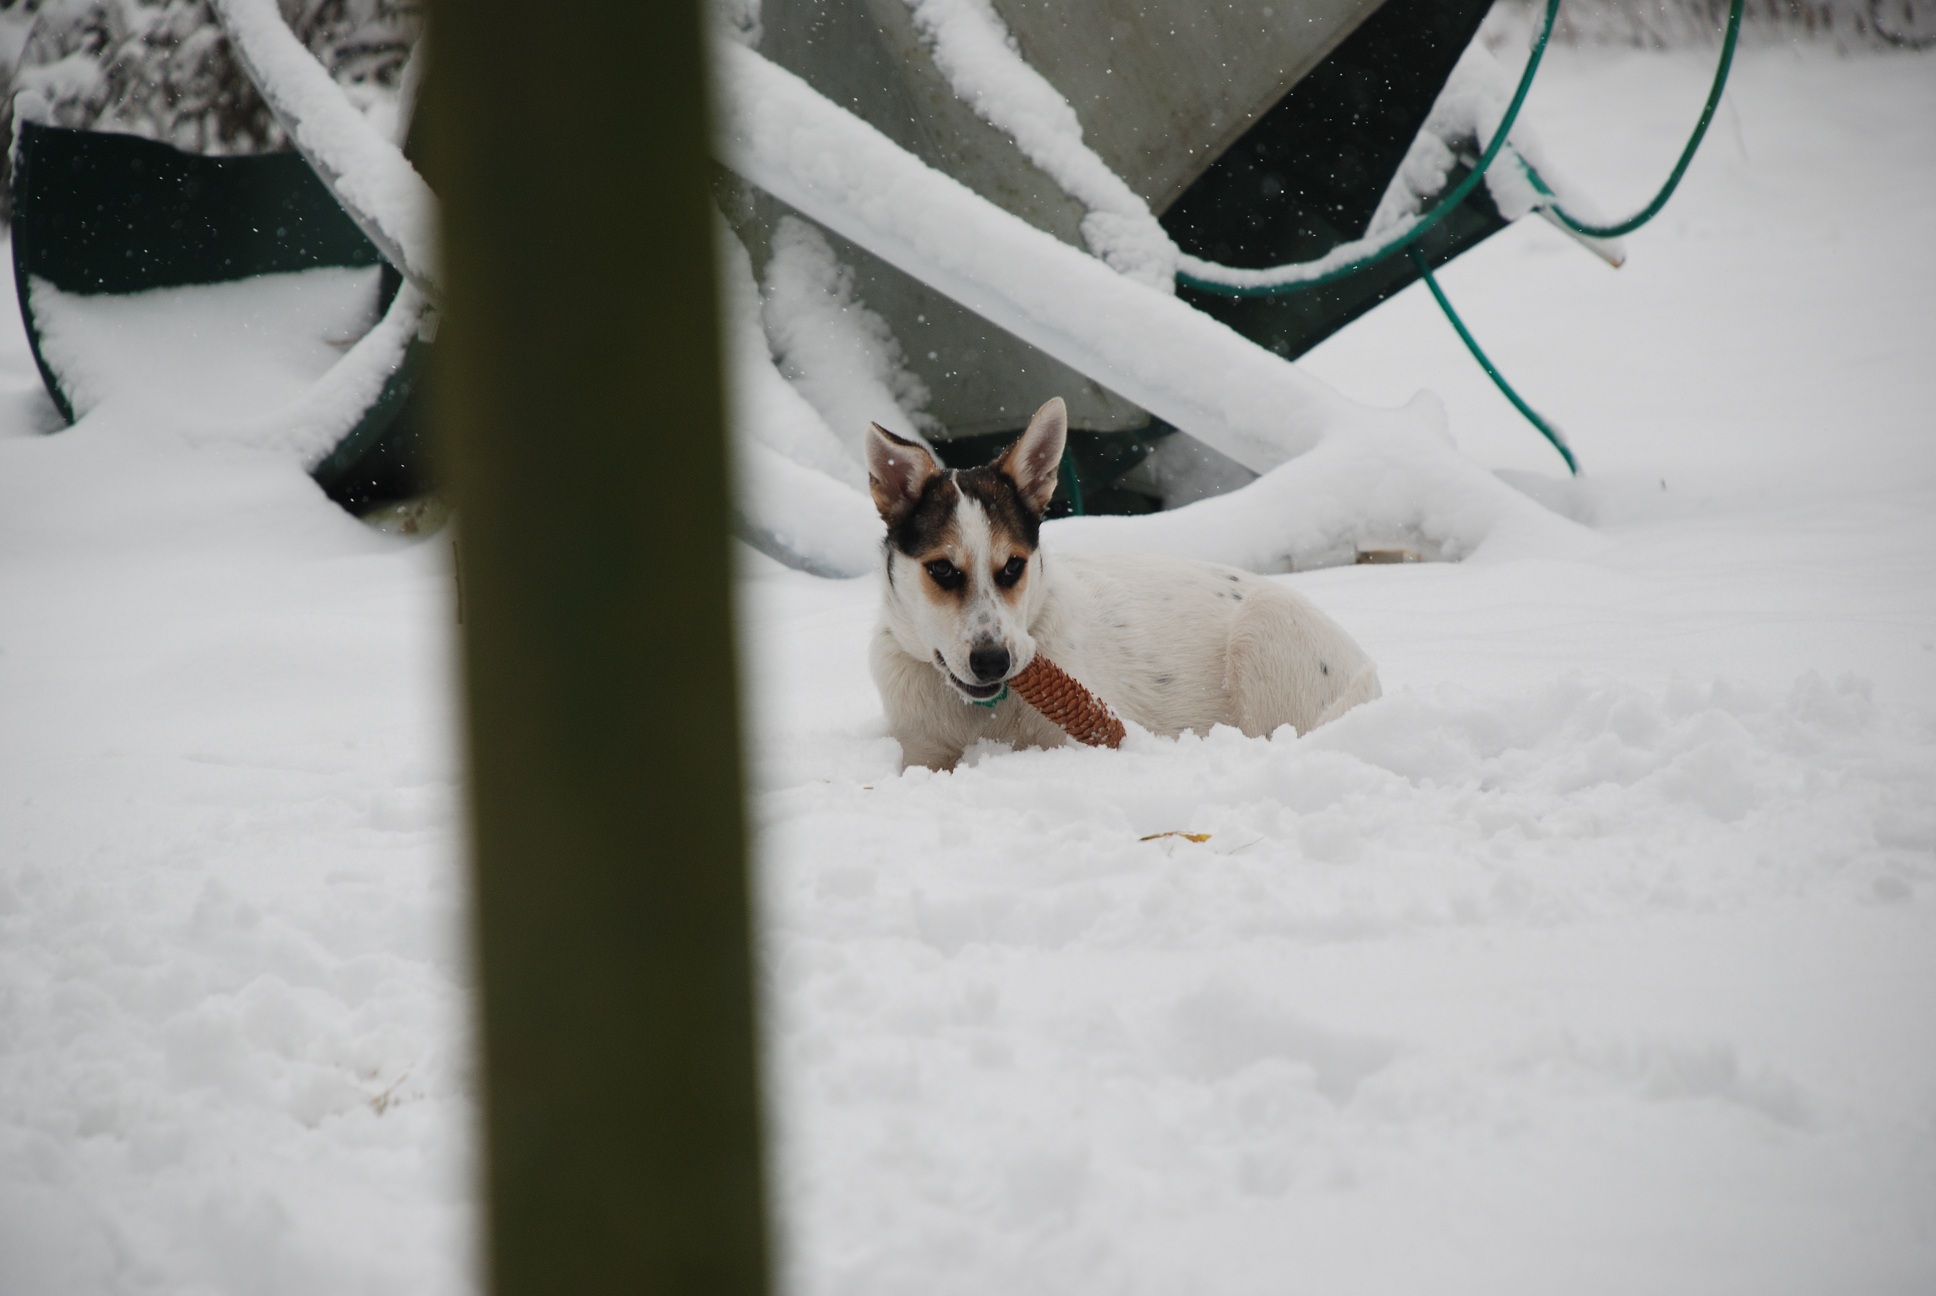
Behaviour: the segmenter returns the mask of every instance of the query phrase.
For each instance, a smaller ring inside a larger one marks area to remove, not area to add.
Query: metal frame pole
[[[468,727],[491,1286],[496,1293],[682,1293],[759,1296],[768,1279],[728,532],[730,518],[708,198],[707,98],[698,5],[592,0],[439,0],[433,5],[426,163],[444,209],[445,314],[432,374],[433,411],[461,539],[463,669]]]

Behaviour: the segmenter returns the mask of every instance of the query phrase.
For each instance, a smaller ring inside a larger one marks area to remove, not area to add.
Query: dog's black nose
[[[1011,657],[1006,648],[998,644],[977,645],[970,653],[969,664],[977,684],[993,683],[1005,677],[1010,667]]]

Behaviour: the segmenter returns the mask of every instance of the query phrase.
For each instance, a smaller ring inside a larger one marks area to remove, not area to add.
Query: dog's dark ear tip
[[[870,423],[870,431],[866,439],[866,462],[869,491],[883,520],[891,526],[897,525],[915,506],[925,485],[938,471],[933,455],[922,442],[900,437],[875,423]]]
[[[1046,515],[1057,484],[1060,464],[1066,449],[1068,431],[1066,403],[1059,396],[1050,398],[1035,412],[1021,437],[998,457],[997,462],[1017,486],[1025,504],[1039,517]]]
[[[919,446],[923,444],[914,438],[902,436],[887,429],[877,422],[870,422],[869,427],[872,434],[882,440],[892,445],[907,447]]]

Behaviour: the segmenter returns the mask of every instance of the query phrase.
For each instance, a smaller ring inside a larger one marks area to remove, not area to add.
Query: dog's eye
[[[925,564],[925,569],[932,579],[944,590],[953,590],[961,587],[965,580],[964,574],[949,561],[945,559],[936,559]]]
[[[1020,556],[1014,556],[994,575],[997,584],[1005,588],[1014,586],[1026,571],[1028,559]]]

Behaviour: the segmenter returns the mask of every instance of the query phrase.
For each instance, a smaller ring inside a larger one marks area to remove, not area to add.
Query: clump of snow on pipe
[[[763,273],[761,321],[780,371],[819,413],[847,453],[864,485],[864,434],[869,424],[877,421],[902,433],[933,428],[936,421],[924,413],[931,394],[920,378],[905,367],[903,352],[889,325],[857,296],[852,269],[841,262],[823,234],[806,221],[787,215],[774,228],[772,251]]]
[[[337,83],[289,29],[273,0],[211,0],[212,6],[255,85],[293,141],[357,223],[395,267],[426,293],[434,293],[436,204],[432,191],[394,143],[352,105]]]
[[[723,324],[731,350],[730,368],[736,382],[756,382],[774,395],[761,398],[760,418],[748,420],[744,429],[753,439],[796,462],[844,482],[857,490],[865,487],[866,479],[862,460],[829,425],[817,408],[795,384],[786,384],[793,396],[782,399],[770,378],[785,380],[776,367],[763,326],[761,293],[753,277],[748,254],[723,220],[714,216],[714,242],[720,258],[719,275]]]
[[[761,323],[759,294],[745,249],[722,220],[715,219],[715,242],[719,259],[723,346],[728,373],[727,392],[736,473],[735,528],[753,546],[790,566],[824,576],[853,577],[874,568],[883,528],[865,490],[865,471],[804,396],[775,367]]]
[[[718,147],[727,165],[781,201],[1255,471],[1266,471],[1338,432],[1417,427],[1431,419],[1418,410],[1375,410],[1350,401],[1209,317],[1122,274],[999,208],[907,153],[862,120],[818,95],[806,83],[736,42],[718,42],[714,47],[725,93]]]
[[[1086,244],[1112,268],[1165,293],[1173,293],[1179,250],[1143,200],[1084,142],[1080,119],[1063,95],[1025,60],[1005,24],[987,0],[906,0],[916,25],[931,46],[934,62],[958,97],[984,119],[1008,134],[1027,158],[1054,179],[1063,190],[1089,210],[1080,227]]]

